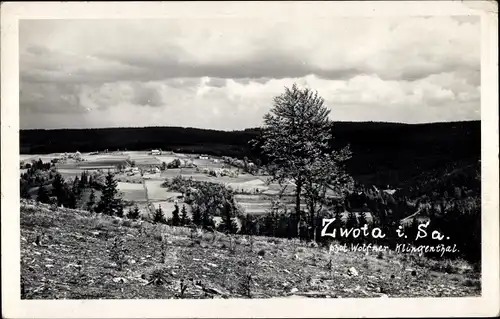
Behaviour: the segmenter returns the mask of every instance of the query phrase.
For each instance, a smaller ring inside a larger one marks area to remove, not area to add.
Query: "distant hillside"
[[[348,169],[359,182],[366,183],[397,185],[416,176],[422,172],[446,166],[452,163],[473,163],[480,159],[481,136],[480,121],[421,124],[382,123],[372,122],[336,122],[332,128],[332,133],[335,138],[332,147],[341,147],[349,144],[354,154]],[[203,153],[220,156],[224,155],[241,158],[245,156],[265,162],[265,158],[261,158],[256,150],[252,151],[248,142],[260,135],[260,129],[252,128],[241,131],[222,131],[192,128],[170,127],[147,127],[141,128],[66,129],[48,130],[20,130],[20,149],[22,154],[36,154],[58,152],[72,152],[77,150],[83,152],[102,150],[143,150],[156,148],[189,153]]]

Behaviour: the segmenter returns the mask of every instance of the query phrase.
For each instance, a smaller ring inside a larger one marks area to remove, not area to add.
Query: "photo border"
[[[498,7],[495,1],[434,1],[284,2],[264,1],[260,2],[87,2],[46,3],[38,2],[4,2],[1,6],[1,159],[2,295],[2,315],[7,318],[140,318],[203,317],[207,318],[278,317],[409,317],[492,316],[499,315],[499,278],[498,125]],[[438,298],[368,298],[336,299],[249,299],[171,300],[20,300],[20,242],[19,195],[19,74],[18,19],[102,19],[163,18],[266,17],[278,19],[282,17],[369,17],[475,15],[481,16],[481,165],[482,187],[482,297]]]

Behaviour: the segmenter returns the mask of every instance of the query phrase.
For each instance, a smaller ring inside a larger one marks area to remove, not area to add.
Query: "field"
[[[118,190],[123,194],[123,198],[128,201],[141,202],[146,202],[146,192],[143,185],[144,184],[134,183],[118,182]]]
[[[168,218],[174,209],[174,198],[180,194],[169,193],[161,185],[165,180],[180,176],[198,181],[220,183],[232,188],[236,193],[236,200],[247,214],[262,214],[267,212],[271,205],[271,198],[279,193],[280,188],[279,184],[266,184],[268,176],[255,176],[241,172],[235,177],[222,176],[218,178],[199,171],[204,168],[220,169],[228,166],[220,158],[200,159],[198,155],[169,153],[160,155],[152,155],[147,152],[130,151],[126,152],[103,153],[92,155],[85,153],[81,153],[82,162],[70,159],[58,162],[56,166],[58,170],[65,179],[73,179],[84,171],[93,171],[100,170],[105,173],[109,170],[115,173],[115,179],[119,182],[118,186],[124,200],[138,203],[142,212],[146,213],[148,202],[156,207],[161,206]],[[161,166],[162,161],[168,163],[177,158],[193,161],[199,168],[188,168],[170,169],[157,173],[149,171],[150,167]],[[133,162],[143,173],[119,172],[117,166]],[[50,154],[48,155],[21,155],[21,159],[43,158],[41,160],[50,160],[58,157],[62,154]],[[289,185],[285,194],[291,195],[293,191],[293,185]],[[180,207],[184,203],[180,202]]]
[[[412,254],[349,252],[331,253],[327,247],[312,247],[294,240],[236,235],[232,237],[219,233],[200,232],[192,236],[189,229],[89,214],[89,212],[58,208],[53,211],[50,206],[22,200],[21,205],[21,299],[157,299],[180,298],[200,299],[213,298],[385,298],[410,297],[472,297],[481,295],[480,271],[461,261],[439,262]],[[122,238],[121,244],[114,246],[115,238]],[[181,292],[181,282],[188,286]]]

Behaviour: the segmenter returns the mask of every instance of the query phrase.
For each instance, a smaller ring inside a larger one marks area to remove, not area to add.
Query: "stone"
[[[351,267],[350,269],[349,267],[348,274],[349,275],[354,277],[359,275],[359,274],[355,267]]]

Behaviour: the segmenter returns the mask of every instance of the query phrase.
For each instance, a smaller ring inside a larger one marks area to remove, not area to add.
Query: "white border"
[[[363,316],[384,317],[403,317],[428,316],[437,317],[460,316],[494,316],[499,314],[499,270],[498,133],[498,35],[497,4],[493,1],[468,1],[358,2],[178,2],[174,3],[158,2],[40,3],[1,3],[1,138],[2,278],[2,315],[6,318],[104,318],[213,317],[359,317]],[[19,111],[18,20],[22,18],[51,19],[57,18],[71,19],[88,18],[95,19],[211,17],[269,17],[278,18],[282,16],[313,17],[354,16],[408,16],[414,15],[478,15],[482,16],[481,105],[482,127],[482,188],[483,272],[482,277],[483,293],[481,298],[341,299],[303,299],[229,300],[164,300],[62,301],[20,301],[20,288],[19,191],[18,183],[19,173]]]

